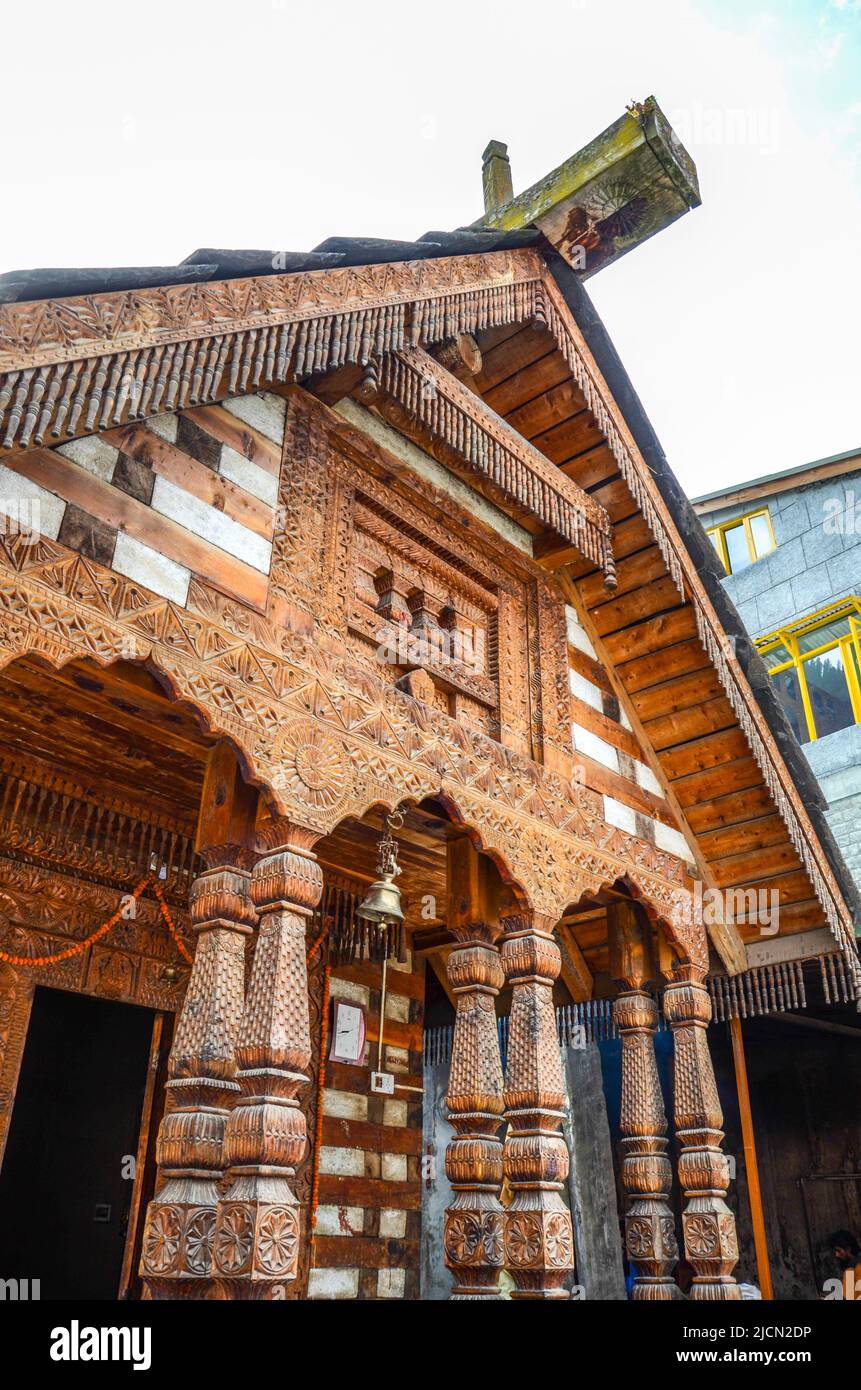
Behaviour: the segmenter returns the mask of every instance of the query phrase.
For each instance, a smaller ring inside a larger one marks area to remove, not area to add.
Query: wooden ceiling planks
[[[469,383],[539,450],[608,509],[613,525],[618,584],[615,593],[607,594],[600,572],[550,538],[537,541],[536,556],[551,571],[564,565],[566,575],[577,583],[579,594],[663,773],[715,880],[722,888],[779,890],[781,907],[780,932],[791,933],[823,924],[822,912],[715,671],[700,642],[693,611],[672,582],[653,538],[579,389],[557,353],[539,354],[535,330],[529,329],[497,343],[485,359],[485,370]],[[572,932],[591,969],[596,969],[606,931],[602,913],[572,918]],[[604,689],[600,663],[571,647],[571,667]],[[742,923],[742,937],[755,940],[758,928]]]

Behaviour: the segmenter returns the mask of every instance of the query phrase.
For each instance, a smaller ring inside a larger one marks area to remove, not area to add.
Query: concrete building
[[[696,498],[693,504],[727,571],[725,586],[764,659],[786,713],[827,799],[829,825],[857,882],[861,880],[861,560],[861,450],[852,451]]]

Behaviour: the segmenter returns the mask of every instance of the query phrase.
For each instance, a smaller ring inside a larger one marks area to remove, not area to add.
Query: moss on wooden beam
[[[488,194],[489,183],[495,194],[500,180],[488,180],[488,159],[485,151],[485,214],[476,225],[511,230],[536,225],[585,280],[667,226],[701,202],[695,165],[652,96],[642,103],[632,103],[625,114],[598,137],[533,186],[500,206]],[[505,149],[494,141],[487,149],[494,154]]]

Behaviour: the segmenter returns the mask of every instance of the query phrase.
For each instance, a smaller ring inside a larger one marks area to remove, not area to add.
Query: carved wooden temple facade
[[[519,1299],[564,1298],[574,1275],[571,1214],[561,1192],[568,1162],[554,1000],[588,1001],[607,978],[623,1043],[624,1216],[638,1299],[678,1297],[672,1183],[683,1192],[681,1235],[697,1299],[735,1298],[737,1246],[708,1037],[710,971],[742,978],[757,914],[701,913],[703,892],[778,890],[781,940],[817,936],[858,993],[855,904],[790,731],[723,592],[712,549],[685,502],[587,294],[572,246],[611,260],[643,208],[616,178],[552,190],[540,209],[410,244],[333,241],[304,257],[203,251],[172,272],[44,273],[0,305],[0,857],[0,1141],[12,1150],[37,999],[56,990],[152,1010],[155,1024],[122,1266],[122,1296],[161,1298],[414,1297],[420,1205],[422,1004],[426,968],[440,972],[457,1012],[448,1103],[454,1134],[445,1162],[455,1195],[445,1218],[445,1249],[458,1298],[495,1298],[504,1268]],[[373,879],[386,813],[395,813],[405,926],[377,937],[356,912]],[[679,150],[647,129],[643,110],[628,117],[634,160],[654,159],[655,216],[643,237],[683,210]],[[674,1036],[676,1173],[652,1050],[659,1002]],[[352,1066],[332,1051],[331,1008],[357,1002],[367,1022],[367,1052]],[[504,1072],[495,1017],[502,996],[510,1019]],[[38,1202],[17,1165],[14,1205]],[[371,1092],[372,1063],[394,1089]]]

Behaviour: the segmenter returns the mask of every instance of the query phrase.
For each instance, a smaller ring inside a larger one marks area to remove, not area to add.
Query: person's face
[[[842,1246],[835,1246],[833,1252],[835,1257],[839,1263],[844,1264],[851,1262],[852,1255],[848,1249]]]

